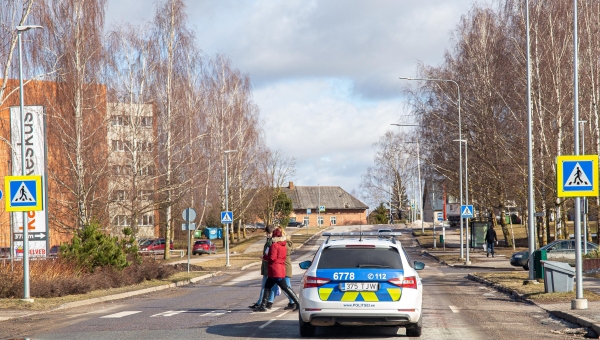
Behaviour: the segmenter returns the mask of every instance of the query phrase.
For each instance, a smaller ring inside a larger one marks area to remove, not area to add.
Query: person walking
[[[278,285],[285,294],[292,299],[295,305],[293,311],[299,310],[300,306],[297,296],[286,283],[285,279],[286,275],[285,263],[286,257],[286,251],[287,245],[285,236],[283,236],[280,228],[274,228],[272,235],[272,244],[268,249],[267,254],[263,257],[268,263],[268,277],[264,286],[265,291],[260,306],[256,308],[256,311],[263,312],[267,311],[268,296],[275,285]]]
[[[486,233],[486,237],[485,237],[487,245],[486,248],[486,255],[488,258],[491,250],[492,257],[494,257],[494,243],[497,244],[498,242],[496,233],[493,224],[492,226],[491,224]]]
[[[266,281],[268,277],[268,262],[263,258],[261,266],[261,272],[262,278],[261,289],[259,297],[256,303],[248,307],[251,308],[255,308],[259,307],[263,299],[264,294],[265,290],[264,288]],[[263,256],[267,254],[268,250],[272,243],[272,227],[268,226],[265,229],[266,240],[263,249]],[[268,295],[268,300],[266,306],[267,308],[271,308],[276,294],[275,290],[271,290]]]
[[[286,239],[286,256],[285,263],[286,273],[285,280],[288,287],[293,291],[291,284],[291,279],[293,275],[292,270],[291,254],[293,250],[293,243],[290,237],[287,236],[285,229],[281,229],[283,235]],[[292,298],[284,293],[288,297],[289,303],[283,310],[295,310],[296,306]]]

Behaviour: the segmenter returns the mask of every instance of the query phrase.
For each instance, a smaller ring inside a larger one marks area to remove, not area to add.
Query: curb
[[[248,264],[241,267],[240,270],[246,270],[246,269],[251,267],[257,265],[261,264],[263,262],[255,262]]]
[[[439,259],[439,258],[434,255],[430,254],[427,250],[422,250],[421,253],[431,258],[441,264],[446,265],[450,267],[456,268],[477,269],[492,269],[496,270],[513,271],[518,271],[521,269],[515,268],[496,267],[486,266],[469,265],[455,264],[451,264]]]
[[[310,241],[315,237],[325,231],[325,229],[321,229],[316,233],[314,234],[310,237],[303,243],[295,248],[295,249],[299,249],[303,246],[308,242]]]

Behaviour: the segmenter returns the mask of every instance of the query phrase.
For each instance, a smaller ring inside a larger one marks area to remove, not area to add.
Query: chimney
[[[290,190],[294,190],[294,183],[293,182],[289,182],[289,188]]]

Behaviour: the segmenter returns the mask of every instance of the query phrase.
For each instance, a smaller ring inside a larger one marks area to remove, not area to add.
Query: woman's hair
[[[282,232],[281,228],[278,227],[274,229],[272,234],[274,238],[275,237],[280,237],[282,236]]]

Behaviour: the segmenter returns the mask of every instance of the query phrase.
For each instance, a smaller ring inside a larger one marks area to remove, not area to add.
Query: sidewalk
[[[487,257],[483,251],[479,249],[470,249],[469,256],[472,265],[466,265],[464,260],[459,262],[460,254],[460,232],[458,228],[448,228],[447,226],[445,235],[446,251],[439,247],[442,245],[438,243],[436,250],[428,249],[421,251],[442,264],[457,268],[482,269],[492,269],[504,271],[522,271],[521,267],[515,267],[511,265],[506,255],[497,255],[494,257]],[[499,285],[473,275],[469,274],[468,279],[480,282],[510,294],[518,300],[534,304],[559,318],[581,326],[591,328],[596,334],[600,335],[600,302],[588,301],[588,309],[583,310],[577,309],[571,309],[571,302],[548,304],[544,304],[528,299],[522,295],[513,290]],[[583,276],[583,285],[584,289],[600,295],[600,279],[592,277]],[[406,225],[406,228],[415,231],[421,231],[421,225],[419,221],[415,223]],[[436,227],[436,236],[439,240],[439,233],[441,233],[441,226]],[[427,231],[432,229],[430,223],[423,223]],[[439,257],[449,258],[448,255],[457,260],[443,260]],[[466,256],[466,248],[463,248],[464,255]]]

